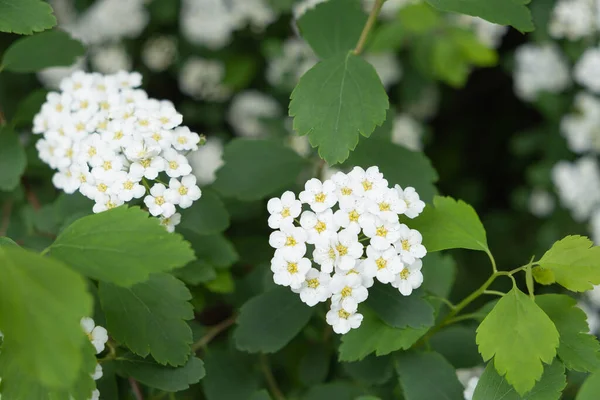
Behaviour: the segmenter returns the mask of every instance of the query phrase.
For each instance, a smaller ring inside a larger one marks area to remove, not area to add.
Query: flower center
[[[365,179],[365,180],[362,181],[362,185],[364,190],[367,191],[371,190],[373,186],[372,182],[369,181]]]
[[[404,280],[407,280],[409,278],[410,272],[407,268],[404,268],[399,274],[400,278]]]
[[[376,229],[376,235],[382,237],[386,237],[388,232],[388,230],[383,226],[381,226]]]
[[[162,206],[165,202],[165,200],[163,196],[157,196],[155,199],[155,204],[159,206]]]
[[[325,202],[327,196],[322,192],[321,192],[316,195],[315,196],[315,201],[319,203],[324,203],[324,200]]]
[[[325,223],[319,220],[315,226],[315,230],[319,233],[321,233],[327,229],[327,227]]]
[[[162,135],[161,137],[160,133],[156,132],[152,135],[152,139],[153,139],[158,142],[159,141],[162,139]]]
[[[316,278],[311,279],[307,280],[307,285],[309,288],[316,289],[320,284],[319,280]]]
[[[133,182],[128,180],[129,181],[124,182],[123,187],[127,190],[131,190],[133,188],[134,184]]]
[[[290,274],[294,274],[298,272],[298,267],[297,263],[292,262],[288,262],[287,266],[287,270]]]
[[[169,168],[174,170],[178,168],[178,163],[175,161],[170,161],[169,164]]]
[[[111,170],[112,169],[112,165],[111,161],[106,161],[103,163],[103,167],[105,171]]]
[[[292,236],[288,236],[286,240],[285,246],[296,246],[297,244],[297,243],[296,239]]]
[[[165,124],[169,122],[169,118],[165,117],[162,117],[159,119],[162,124]]]
[[[289,207],[285,207],[281,212],[281,216],[284,218],[291,216],[291,215]]]
[[[351,296],[352,292],[352,288],[351,288],[347,286],[342,289],[341,294],[343,298],[350,296]]]
[[[177,143],[184,145],[182,144],[186,144],[188,140],[187,139],[186,137],[182,136],[180,136],[177,141],[179,142]]]
[[[410,249],[410,245],[407,239],[401,241],[402,249],[405,251],[409,251]]]
[[[55,108],[58,113],[59,111],[59,113],[63,111],[64,109],[63,105],[61,104],[57,104]]]
[[[381,257],[376,260],[376,264],[379,271],[380,270],[386,268],[387,264],[387,260],[386,260]]]
[[[188,191],[188,188],[184,186],[181,186],[178,191],[181,196],[183,196],[187,195]]]
[[[139,121],[139,125],[142,126],[146,127],[149,126],[149,121],[146,119],[144,119]]]
[[[348,196],[352,194],[352,189],[348,187],[345,187],[341,188],[341,194],[345,196]]]
[[[101,183],[97,185],[97,188],[100,192],[105,193],[108,188],[106,184],[102,183]]]
[[[352,210],[348,215],[350,221],[353,222],[357,222],[359,218],[360,215],[359,214],[356,210]]]
[[[95,147],[90,147],[88,151],[88,155],[90,158],[97,154],[97,151]]]
[[[331,260],[335,260],[336,259],[336,255],[335,251],[333,247],[330,247],[328,254],[328,255]]]
[[[338,316],[343,319],[347,319],[350,315],[350,313],[349,313],[343,309],[340,309],[338,312]]]
[[[78,122],[80,123],[77,123],[75,128],[76,128],[77,131],[81,131],[85,130],[85,124],[82,123],[82,122]]]
[[[151,164],[151,160],[149,159],[144,159],[140,161],[140,165],[144,168],[149,168]]]
[[[336,247],[337,252],[341,255],[339,256],[345,256],[348,252],[348,248],[345,246],[341,244],[338,244]]]
[[[114,133],[113,140],[118,140],[122,139],[124,135],[122,131],[119,130]]]
[[[389,203],[381,202],[383,203],[379,203],[379,207],[380,211],[390,211],[390,205]]]

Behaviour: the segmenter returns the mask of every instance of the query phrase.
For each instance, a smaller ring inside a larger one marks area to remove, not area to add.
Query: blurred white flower
[[[375,69],[382,83],[386,90],[395,84],[399,82],[402,76],[402,67],[395,54],[393,53],[372,53],[366,55],[365,58]]]
[[[586,50],[577,62],[574,68],[574,80],[581,85],[595,93],[600,93],[600,75],[598,72],[600,69],[600,47],[593,47]]]
[[[182,92],[196,99],[201,100],[220,102],[226,100],[231,94],[231,90],[222,83],[225,77],[225,67],[221,61],[204,59],[199,57],[191,57],[184,63],[179,74],[179,87]]]
[[[113,74],[122,70],[129,71],[132,66],[132,61],[129,55],[123,46],[119,44],[112,44],[104,46],[91,48],[90,60],[93,70],[105,74]]]
[[[574,162],[561,161],[554,166],[552,170],[552,179],[556,187],[558,195],[563,205],[572,212],[573,218],[579,221],[583,221],[589,218],[594,211],[600,206],[600,171],[596,159],[590,156],[586,156],[581,158]]]
[[[529,199],[529,209],[532,214],[536,216],[541,218],[549,216],[553,212],[555,208],[555,200],[549,192],[542,189],[536,189],[538,188],[532,190]]]
[[[548,92],[557,93],[566,89],[570,83],[569,68],[567,63],[563,56],[555,45],[551,44],[538,45],[531,43],[527,43],[516,49],[515,56],[515,67],[513,76],[516,94],[524,100],[531,101],[535,100],[537,96],[540,92]]]
[[[565,38],[572,41],[591,35],[597,30],[596,11],[595,0],[560,0],[554,5],[548,26],[550,36],[557,39]]]
[[[193,172],[192,173],[196,176],[199,186],[206,185],[213,183],[216,177],[215,173],[224,163],[222,158],[223,152],[223,145],[220,139],[210,138],[204,145],[199,147],[197,151],[191,153],[187,156]]]
[[[266,79],[272,86],[284,88],[289,90],[293,89],[303,74],[316,64],[318,60],[312,50],[304,40],[294,37],[284,40],[282,47],[281,53],[275,57],[268,60],[268,64],[266,72]]]
[[[263,120],[267,119],[280,117],[282,113],[281,107],[275,99],[263,93],[253,90],[247,90],[236,95],[233,99],[228,113],[227,120],[238,135],[255,138],[265,136],[267,132],[267,127]]]
[[[579,92],[575,98],[574,106],[575,112],[565,115],[561,121],[561,133],[566,137],[569,148],[576,153],[585,153],[589,151],[600,152],[600,101],[596,97],[585,92]]]
[[[147,67],[154,72],[161,72],[167,69],[174,61],[177,56],[177,42],[175,37],[167,35],[161,35],[149,39],[144,43],[141,55],[142,60]]]
[[[391,138],[392,142],[405,147],[409,149],[409,150],[418,151],[422,150],[422,139],[424,128],[418,121],[408,114],[397,114],[394,118]]]

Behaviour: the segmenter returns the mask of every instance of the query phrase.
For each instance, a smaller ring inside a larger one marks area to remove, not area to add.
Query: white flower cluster
[[[224,101],[230,97],[232,90],[223,83],[226,73],[224,63],[218,60],[211,60],[193,56],[186,60],[181,69],[179,75],[179,87],[182,92],[198,100],[218,102]]]
[[[557,190],[562,204],[570,210],[576,220],[581,221],[589,219],[594,211],[600,208],[600,170],[597,162],[595,158],[591,156],[580,157],[576,162],[561,161],[554,166],[552,172],[552,178]]]
[[[552,44],[537,45],[530,42],[519,47],[515,53],[514,85],[516,94],[521,98],[528,101],[534,101],[540,92],[548,92],[557,93],[566,89],[570,84],[570,75],[569,66],[557,47]]]
[[[548,29],[550,34],[553,38],[560,39],[564,38],[573,41],[593,35],[598,29],[599,24],[598,15],[597,0],[558,0],[555,5],[550,18]]]
[[[93,319],[88,317],[83,317],[80,322],[82,329],[96,350],[96,354],[99,354],[104,351],[106,343],[108,340],[108,335],[107,331],[104,327],[96,325]],[[103,375],[103,371],[101,365],[97,363],[94,373],[91,375],[94,380],[100,379]],[[92,392],[92,397],[88,400],[98,400],[100,393],[97,388]]]
[[[421,259],[427,254],[420,233],[399,222],[398,215],[404,215],[412,219],[420,214],[425,205],[413,187],[390,187],[376,166],[365,170],[357,166],[349,173],[338,172],[324,182],[314,178],[306,182],[304,191],[296,198],[293,192],[285,192],[281,198],[270,199],[267,205],[270,216],[267,224],[275,231],[270,234],[269,243],[276,250],[270,264],[276,284],[290,287],[309,306],[331,299],[331,307],[325,318],[336,333],[342,334],[360,326],[363,317],[358,311],[358,304],[366,300],[368,295],[367,289],[373,285],[374,279],[397,288],[402,295],[407,296],[422,284]],[[305,256],[312,248],[312,260]],[[310,208],[303,211],[303,203]],[[366,249],[362,242],[368,242]],[[315,268],[312,261],[320,267]]]
[[[183,35],[192,43],[205,46],[212,49],[219,49],[226,45],[232,40],[233,32],[249,25],[256,31],[261,31],[268,25],[275,20],[276,15],[266,0],[184,0],[181,7],[180,22]]]
[[[227,121],[233,128],[237,135],[253,138],[264,137],[267,132],[267,126],[264,120],[267,119],[280,117],[282,113],[280,105],[273,97],[255,90],[247,90],[237,94],[233,99],[230,106],[227,117]]]
[[[147,67],[154,72],[161,72],[167,69],[175,60],[178,53],[177,44],[177,40],[174,36],[164,35],[160,35],[149,38],[144,44],[141,55],[142,60]]]
[[[600,75],[598,71],[600,68],[600,47],[593,47],[587,49],[579,59],[574,68],[573,75],[575,81],[587,89],[597,94],[600,94]]]
[[[569,148],[574,152],[580,154],[588,152],[600,152],[600,101],[596,97],[585,92],[579,92],[575,98],[574,107],[576,112],[564,116],[561,121],[561,131],[567,140]]]
[[[141,74],[121,72],[113,75],[104,75],[92,73],[77,72],[61,82],[62,93],[49,93],[41,111],[35,116],[33,132],[44,135],[36,144],[40,159],[58,172],[53,177],[53,184],[67,193],[73,193],[78,190],[85,196],[95,201],[93,211],[98,213],[141,197],[152,215],[161,218],[161,223],[171,232],[180,219],[175,206],[187,208],[202,195],[185,154],[198,148],[200,136],[181,125],[182,117],[170,102],[150,99],[145,91],[137,88],[141,85]],[[169,180],[167,185],[160,182],[158,174],[164,174]]]

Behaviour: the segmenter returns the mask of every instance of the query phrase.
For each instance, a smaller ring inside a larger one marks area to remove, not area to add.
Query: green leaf
[[[360,327],[352,330],[341,337],[341,343],[339,347],[339,360],[348,362],[362,360],[368,355],[374,352],[377,356],[385,355],[397,350],[410,348],[414,343],[428,331],[430,327],[426,327],[418,329],[412,328],[398,329],[389,326],[379,319],[374,312],[364,306],[360,311],[364,317]]]
[[[27,162],[25,152],[16,133],[10,127],[5,126],[0,129],[0,191],[11,191],[19,185],[20,179],[25,170]]]
[[[252,368],[240,354],[230,350],[210,349],[204,358],[207,372],[207,376],[203,381],[203,389],[207,400],[237,400],[250,398],[258,388],[258,382],[252,374]]]
[[[234,139],[225,146],[223,156],[224,164],[216,173],[216,180],[213,187],[224,196],[237,198],[241,200],[258,200],[278,192],[295,182],[305,163],[304,159],[292,150],[277,142],[266,140]]]
[[[513,289],[501,298],[493,309],[486,317],[477,329],[476,341],[484,361],[494,358],[494,365],[499,374],[504,377],[516,390],[521,395],[532,389],[543,373],[543,362],[547,364],[551,363],[556,354],[556,350],[559,344],[559,333],[551,320],[535,302],[514,286]]]
[[[4,54],[0,65],[8,71],[20,73],[36,72],[42,69],[50,67],[67,66],[71,65],[76,61],[78,57],[83,56],[85,52],[84,46],[78,41],[72,38],[68,33],[58,30],[53,30],[22,38],[16,41],[8,48]]]
[[[330,165],[342,162],[348,158],[350,150],[354,150],[359,141],[359,133],[368,138],[376,127],[384,122],[389,105],[387,95],[375,70],[368,62],[350,52],[338,54],[319,63],[305,73],[292,93],[289,108],[289,115],[294,117],[293,128],[301,135],[308,135],[311,145],[319,148],[319,155]]]
[[[410,400],[430,400],[435,399],[462,400],[464,388],[458,380],[455,369],[440,354],[433,352],[426,352],[422,353],[411,351],[413,352],[400,353],[396,361],[396,368],[405,399]]]
[[[52,13],[53,11],[49,4],[40,0],[0,0],[0,31],[5,32],[30,35],[35,32],[39,32],[51,28],[57,24],[56,19]]]
[[[243,305],[240,311],[234,336],[237,348],[251,353],[255,352],[272,353],[278,351],[294,338],[307,323],[313,313],[314,309],[307,306],[299,299],[298,295],[283,287],[278,287],[253,298]]]
[[[318,385],[311,388],[302,398],[302,400],[313,400],[352,399],[364,393],[359,388],[349,383],[341,381],[334,382]]]
[[[148,280],[134,285],[128,288],[117,286],[111,283],[101,282],[99,286],[99,295],[101,304],[106,317],[107,329],[116,340],[124,344],[134,353],[145,358],[149,353],[159,364],[167,364],[178,366],[185,364],[191,351],[192,333],[186,321],[194,318],[193,308],[189,301],[192,297],[185,284],[168,274],[152,274]]]
[[[197,285],[201,283],[205,283],[216,279],[217,275],[214,267],[204,261],[196,260],[179,269],[172,271],[173,275],[190,285]]]
[[[204,189],[202,193],[202,197],[189,208],[181,211],[181,223],[178,227],[178,229],[184,228],[198,234],[204,235],[220,233],[226,230],[230,225],[229,215],[222,201],[213,191]]]
[[[433,206],[427,206],[421,215],[411,222],[411,227],[420,231],[423,236],[423,243],[429,252],[458,248],[477,250],[489,252],[485,230],[474,209],[469,205],[461,200],[457,201],[449,197],[436,196],[433,201]]]
[[[460,28],[454,28],[448,31],[450,38],[458,48],[464,58],[477,66],[494,66],[497,62],[498,56],[495,50],[488,47],[479,40],[475,33],[471,30]]]
[[[445,358],[456,368],[472,368],[481,364],[481,360],[475,340],[476,336],[475,327],[462,325],[454,325],[444,329],[430,337],[430,344],[432,349],[440,354]]]
[[[382,356],[378,357],[372,354],[360,361],[347,363],[342,363],[342,367],[349,376],[355,380],[367,383],[373,385],[381,385],[388,381],[393,376],[393,368],[391,356]]]
[[[493,365],[489,363],[479,380],[473,396],[473,400],[557,400],[561,398],[561,393],[566,385],[565,367],[560,361],[555,360],[551,365],[545,366],[543,374],[539,382],[536,383],[532,390],[521,396],[516,393],[514,388],[507,383],[505,379],[498,374]]]
[[[584,372],[591,372],[600,369],[600,345],[596,337],[590,334],[585,312],[577,307],[577,301],[568,295],[549,294],[536,296],[536,302],[550,318],[558,331],[560,338],[560,342],[557,353],[560,358],[568,369]]]
[[[556,242],[552,246],[537,263],[540,266],[534,267],[533,272],[534,277],[539,283],[548,284],[555,282],[572,291],[579,292],[590,290],[596,285],[600,284],[600,247],[596,246],[587,238],[582,236],[568,236]]]
[[[178,234],[168,233],[159,223],[158,219],[150,217],[148,213],[136,207],[128,208],[123,206],[108,211],[84,217],[76,221],[63,231],[49,249],[51,255],[65,262],[88,277],[124,286],[130,286],[138,282],[146,280],[152,273],[168,271],[185,265],[195,258],[189,244]]]
[[[440,26],[443,20],[442,19],[439,12],[427,4],[423,3],[419,3],[415,4],[410,4],[400,9],[398,16],[399,23],[410,33],[422,34],[430,31]]]
[[[188,359],[187,363],[183,366],[178,368],[174,367],[161,365],[148,358],[144,359],[130,354],[125,356],[120,356],[118,361],[115,361],[116,371],[121,376],[133,378],[146,386],[168,392],[174,392],[188,389],[192,385],[198,383],[205,375],[204,363],[199,359],[193,356]]]
[[[40,110],[43,104],[45,103],[48,91],[44,89],[40,89],[29,93],[24,100],[20,101],[17,110],[12,118],[10,122],[13,127],[31,126],[34,117]]]
[[[369,296],[365,303],[384,322],[390,326],[396,328],[406,328],[404,327],[420,328],[433,326],[434,322],[434,309],[429,302],[423,298],[423,292],[419,290],[408,296],[401,295],[397,289],[389,285],[385,285],[377,283],[369,289]]]
[[[299,28],[302,36],[321,59],[325,59],[341,52],[345,52],[354,49],[358,41],[364,26],[367,20],[367,16],[363,11],[361,2],[358,0],[330,0],[316,5],[316,7],[308,10],[297,22]]]
[[[230,271],[218,271],[214,280],[206,283],[206,288],[215,293],[233,293],[235,289],[235,284],[232,275]]]
[[[52,389],[65,389],[74,384],[82,364],[82,348],[87,340],[80,326],[80,319],[84,316],[89,315],[92,309],[92,299],[87,290],[86,283],[82,277],[60,262],[28,251],[16,246],[0,246],[0,330],[5,335],[0,356],[3,384],[7,384],[16,377],[22,377]]]
[[[577,395],[576,400],[597,400],[598,393],[600,393],[600,372],[595,372],[597,373],[590,374],[584,382],[579,391]]]
[[[399,21],[395,20],[375,28],[371,36],[368,47],[369,52],[375,52],[373,53],[392,51],[396,51],[400,49],[407,39],[407,34],[402,24]]]
[[[215,235],[198,235],[188,231],[182,230],[182,233],[186,239],[190,241],[198,260],[203,261],[216,268],[228,268],[236,262],[238,261],[239,257],[233,245],[226,237],[221,234]]]
[[[423,201],[430,202],[437,191],[433,183],[437,181],[438,176],[429,159],[422,152],[414,152],[403,147],[392,143],[382,138],[371,138],[368,140],[362,140],[350,157],[344,164],[344,166],[359,166],[367,168],[376,164],[391,186],[398,184],[403,187],[410,186],[414,187]]]
[[[456,263],[450,255],[439,253],[431,253],[423,258],[423,264],[422,271],[424,278],[422,286],[422,290],[433,294],[442,298],[448,298],[455,280],[457,272],[457,268]]]
[[[436,40],[431,49],[431,59],[434,75],[446,83],[454,87],[461,87],[465,85],[470,72],[470,66],[463,55],[461,49],[451,40],[446,38],[443,40]]]
[[[502,25],[510,25],[523,32],[529,32],[534,30],[530,12],[526,6],[530,0],[425,0],[430,4],[439,9],[445,11],[460,13],[482,18],[494,23]]]
[[[255,392],[250,399],[251,400],[271,400],[271,396],[270,398],[268,391],[266,389],[262,389],[262,390]]]
[[[0,247],[5,246],[13,246],[18,247],[18,244],[16,243],[11,239],[10,238],[1,236],[0,239]]]
[[[298,365],[298,373],[300,381],[307,386],[324,382],[326,380],[329,370],[331,359],[331,355],[329,350],[325,346],[314,343],[305,350],[303,355],[300,359]]]

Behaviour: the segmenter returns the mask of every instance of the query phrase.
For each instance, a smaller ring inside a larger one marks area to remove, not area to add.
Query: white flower
[[[336,195],[339,203],[340,209],[343,210],[353,206],[360,199],[354,194],[353,187],[353,182],[351,177],[344,173],[340,171],[338,171],[331,176],[330,180],[335,183],[336,189]]]
[[[96,354],[100,353],[104,350],[106,342],[108,341],[108,334],[105,328],[100,326],[96,326],[93,318],[83,317],[80,322],[82,328],[92,344],[96,350]]]
[[[562,204],[571,211],[574,219],[581,221],[588,219],[600,204],[600,169],[595,158],[590,156],[580,158],[574,162],[561,161],[554,166],[552,170],[552,178]]]
[[[521,98],[528,101],[534,101],[539,93],[544,91],[554,93],[558,93],[566,89],[570,84],[570,78],[569,67],[566,61],[557,46],[553,44],[536,45],[530,42],[519,47],[515,53],[514,85],[516,94]]]
[[[368,246],[366,250],[368,258],[363,261],[364,271],[368,276],[375,277],[382,283],[386,284],[393,282],[396,276],[401,270],[403,267],[401,260],[395,249],[391,247],[383,251],[377,250],[371,246]]]
[[[351,269],[347,271],[342,270],[338,267],[335,268],[335,274],[345,274],[347,275],[354,274],[358,275],[361,279],[362,285],[368,288],[372,287],[374,283],[374,277],[369,275],[365,270],[365,263],[366,259],[360,259],[356,261],[355,266]]]
[[[293,224],[294,218],[296,218],[300,215],[302,207],[301,202],[295,198],[295,193],[286,190],[280,198],[273,198],[268,201],[267,205],[267,209],[270,214],[268,221],[269,228],[278,229],[283,225],[288,225]]]
[[[103,212],[117,207],[125,203],[116,195],[109,195],[104,193],[102,194],[98,194],[94,199],[96,203],[95,204],[92,209],[93,213],[98,213]]]
[[[162,216],[161,218],[160,216],[160,224],[165,227],[166,230],[171,233],[174,232],[176,226],[180,223],[181,219],[181,214],[177,213],[176,213],[171,216],[167,218],[167,217]]]
[[[201,190],[196,184],[196,177],[192,175],[183,176],[180,181],[172,177],[169,182],[169,188],[165,193],[165,199],[169,202],[178,205],[182,208],[189,208],[193,203],[201,197]]]
[[[598,48],[588,48],[579,59],[574,68],[574,80],[578,83],[595,93],[600,94],[600,79],[597,72],[600,67],[600,47]]]
[[[221,102],[226,100],[231,96],[232,90],[223,83],[226,73],[225,66],[220,60],[210,60],[197,57],[190,57],[183,65],[180,71],[179,78],[179,87],[182,92],[198,100]]]
[[[337,224],[334,221],[332,209],[328,209],[323,212],[316,214],[310,211],[304,211],[300,218],[300,225],[305,229],[308,234],[307,243],[312,244],[323,241],[328,242],[330,237],[332,237],[337,232],[338,228]]]
[[[133,162],[130,166],[130,175],[136,179],[141,180],[143,177],[152,180],[157,178],[160,172],[165,171],[167,163],[166,163],[165,159],[159,156],[148,158]]]
[[[392,222],[385,221],[377,217],[369,215],[365,217],[362,225],[364,234],[369,237],[371,246],[380,251],[385,250],[400,238],[400,225],[398,221]]]
[[[394,117],[392,133],[391,139],[393,143],[403,146],[409,150],[418,151],[422,150],[423,145],[422,140],[424,129],[422,125],[414,118],[408,114],[399,114]]]
[[[172,178],[189,175],[191,173],[192,169],[186,157],[183,155],[172,149],[164,151],[162,156],[165,160],[165,171],[168,176]]]
[[[99,380],[103,375],[103,370],[101,364],[98,363],[95,368],[94,372],[91,376],[93,380]]]
[[[395,185],[395,190],[397,191],[399,198],[405,202],[406,206],[406,210],[403,214],[412,219],[418,216],[423,210],[425,206],[425,202],[421,201],[419,195],[413,187],[407,187],[403,190],[400,185]]]
[[[357,310],[358,304],[366,300],[368,296],[368,292],[361,279],[357,274],[334,274],[330,283],[330,287],[332,294],[332,305],[338,303],[347,311],[354,312]]]
[[[590,222],[590,226],[592,233],[592,238],[596,246],[600,246],[600,209],[597,209],[592,215]]]
[[[364,199],[357,199],[352,204],[338,210],[334,214],[334,220],[336,224],[344,228],[357,234],[361,231],[362,227],[361,222],[364,222],[369,214],[366,211],[364,204]],[[365,217],[361,216],[365,215]]]
[[[369,198],[377,195],[382,188],[387,188],[388,182],[383,178],[383,174],[379,172],[378,167],[374,166],[369,168],[365,171],[360,167],[355,167],[348,175],[352,180],[352,189],[356,196],[365,196]]]
[[[271,97],[258,91],[250,90],[237,94],[233,99],[228,114],[227,119],[238,135],[252,138],[263,137],[267,134],[267,126],[263,120],[279,118],[281,114],[281,108],[278,102]]]
[[[175,214],[175,204],[168,202],[165,198],[166,187],[163,184],[157,183],[150,190],[150,194],[144,198],[144,202],[148,209],[150,213],[154,216],[158,216],[162,215],[163,217],[168,218]]]
[[[198,144],[200,141],[200,137],[197,133],[193,132],[192,133],[188,127],[182,126],[184,127],[179,127],[173,130],[173,146],[176,150],[183,151],[194,151],[198,149]]]
[[[398,191],[394,189],[385,188],[380,190],[366,203],[368,204],[367,209],[370,213],[379,217],[384,221],[393,223],[398,221],[398,215],[404,213],[407,209],[406,203],[400,199]]]
[[[597,29],[596,13],[597,15],[595,0],[560,0],[554,5],[548,26],[549,33],[552,37],[557,39],[564,38],[573,41],[592,35]]]
[[[575,112],[564,116],[561,121],[560,128],[563,135],[567,140],[568,147],[575,153],[585,153],[591,151],[600,152],[600,102],[596,97],[585,92],[581,92],[576,95],[574,104]]]
[[[401,294],[405,296],[409,296],[413,290],[419,288],[423,281],[423,276],[421,270],[422,266],[422,262],[420,259],[416,259],[414,263],[406,265],[404,265],[402,270],[396,275],[396,279],[392,282],[392,286],[398,289]]]
[[[199,185],[206,185],[212,183],[216,178],[216,172],[224,163],[222,158],[223,152],[223,145],[221,141],[217,139],[210,139],[196,151],[192,152],[188,155],[189,162],[192,167],[192,173],[197,177]]]
[[[537,189],[533,189],[530,195],[528,204],[530,212],[534,215],[540,218],[549,216],[554,210],[555,208],[555,201],[552,195],[548,192],[544,190],[535,188]]]
[[[273,279],[276,284],[284,286],[289,286],[293,289],[299,289],[304,281],[308,272],[311,268],[311,263],[309,259],[301,257],[303,256],[298,253],[285,252],[277,254],[271,259],[271,269],[274,274]]]
[[[356,233],[348,230],[341,230],[337,235],[333,237],[335,244],[334,248],[336,256],[336,263],[334,265],[345,271],[353,269],[358,259],[362,256],[364,247],[359,241]]]
[[[141,56],[142,60],[147,67],[154,72],[161,72],[167,69],[173,62],[177,54],[177,42],[175,37],[166,35],[162,36],[152,37],[145,42],[143,46]]]
[[[335,193],[336,187],[334,183],[329,180],[322,182],[315,178],[313,178],[306,182],[304,191],[300,192],[299,196],[300,202],[309,204],[312,210],[317,213],[322,212],[334,206],[337,201],[337,197]]]
[[[100,393],[98,389],[94,389],[92,393],[92,397],[88,400],[99,400],[100,398]]]
[[[331,308],[326,315],[326,319],[327,323],[333,327],[334,332],[341,334],[345,334],[351,330],[359,327],[363,319],[363,315],[357,312],[350,312],[339,306],[333,306],[333,303]]]
[[[314,268],[311,268],[306,275],[306,277],[299,290],[301,300],[309,306],[312,307],[320,302],[325,302],[331,295],[330,285],[331,277],[328,273],[322,272]]]
[[[269,238],[269,242],[270,246],[276,249],[275,255],[280,255],[303,256],[306,252],[306,244],[307,234],[305,230],[299,227],[287,226],[282,226],[281,230],[272,232]]]
[[[399,238],[394,244],[396,249],[401,257],[403,262],[407,264],[412,264],[417,259],[422,259],[426,254],[426,248],[421,244],[422,240],[422,236],[419,231],[410,228],[404,224],[400,224],[399,230]]]

